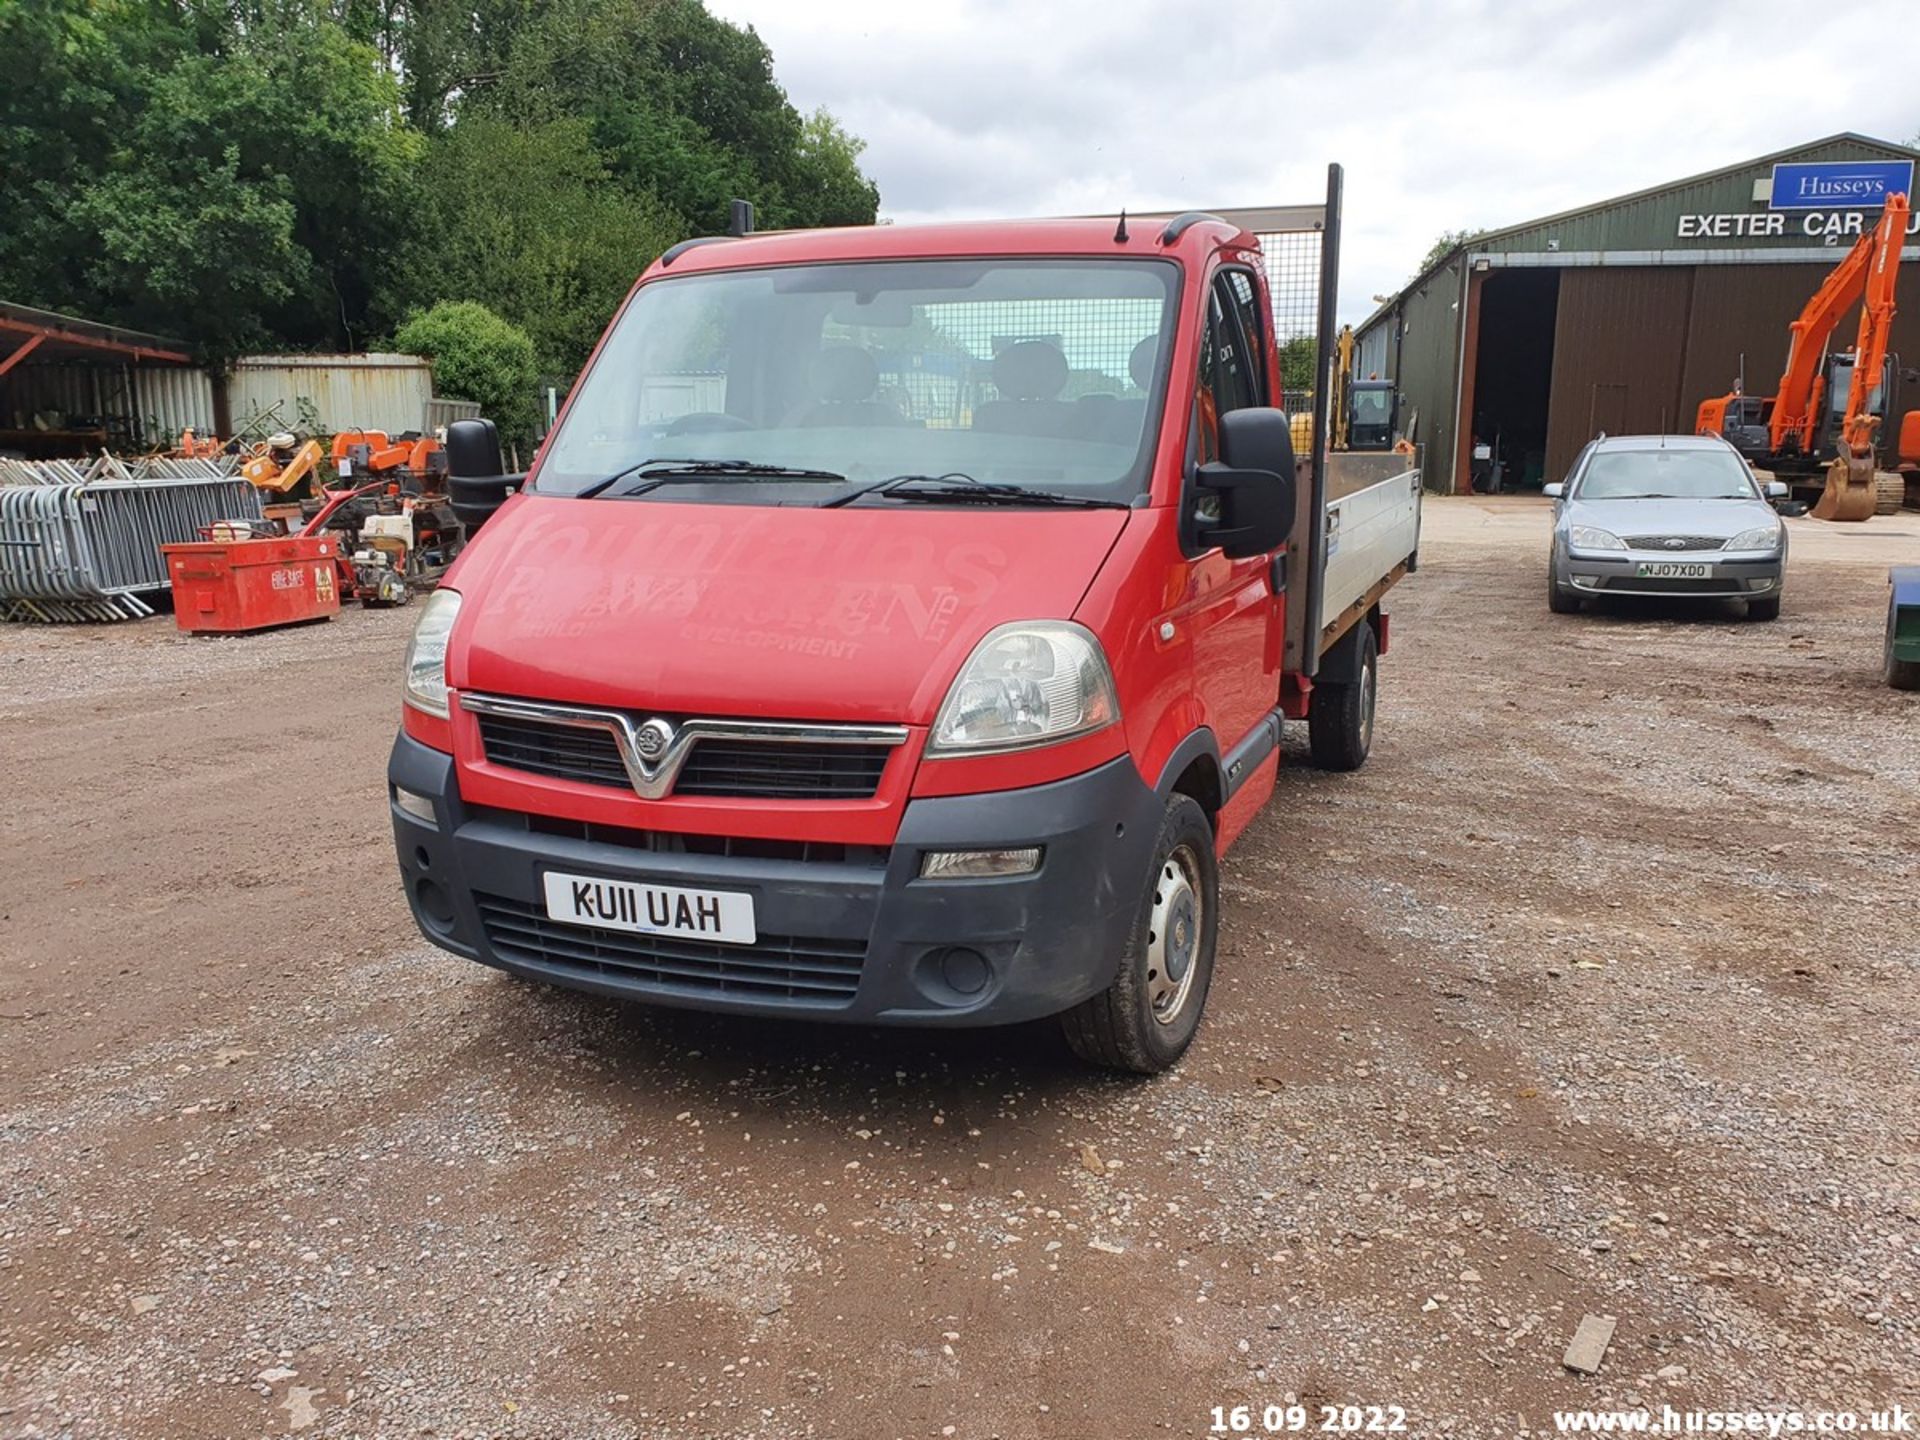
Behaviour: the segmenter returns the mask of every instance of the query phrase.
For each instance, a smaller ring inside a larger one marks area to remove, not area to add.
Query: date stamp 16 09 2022
[[[1315,1433],[1357,1435],[1405,1433],[1408,1429],[1406,1408],[1396,1405],[1271,1404],[1261,1407],[1244,1405],[1211,1407],[1207,1435],[1259,1435]]]

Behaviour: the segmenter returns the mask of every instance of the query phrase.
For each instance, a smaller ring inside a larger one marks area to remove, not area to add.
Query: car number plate
[[[754,944],[757,938],[752,895],[733,892],[718,892],[550,872],[543,877],[548,918],[562,923],[741,945]]]
[[[1701,562],[1646,562],[1638,565],[1636,575],[1643,578],[1710,578],[1713,572],[1711,564]]]

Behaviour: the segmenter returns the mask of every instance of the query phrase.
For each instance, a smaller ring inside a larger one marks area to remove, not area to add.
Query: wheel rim
[[[1171,1025],[1183,1015],[1194,990],[1206,917],[1200,881],[1200,860],[1191,847],[1182,844],[1164,859],[1155,880],[1147,949],[1147,996],[1153,1017],[1158,1024]]]
[[[1376,691],[1376,677],[1374,665],[1370,662],[1363,669],[1360,703],[1360,731],[1362,750],[1370,749],[1374,726]]]

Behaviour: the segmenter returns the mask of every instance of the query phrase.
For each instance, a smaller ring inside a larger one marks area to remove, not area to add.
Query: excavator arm
[[[1837,438],[1837,456],[1829,467],[1825,488],[1813,511],[1817,518],[1832,520],[1863,520],[1874,514],[1877,505],[1875,433],[1882,418],[1869,412],[1873,393],[1879,385],[1889,350],[1898,274],[1909,211],[1909,200],[1903,193],[1889,196],[1880,223],[1864,237],[1864,255],[1859,283],[1862,312],[1855,346],[1852,379]]]
[[[1863,285],[1863,305],[1855,352],[1855,380],[1850,390],[1841,433],[1850,443],[1864,422],[1869,436],[1875,419],[1867,414],[1867,406],[1886,362],[1895,312],[1896,287],[1910,204],[1905,194],[1890,195],[1883,216],[1873,235],[1873,245]]]
[[[1345,326],[1339,333],[1336,344],[1336,359],[1333,369],[1329,412],[1332,428],[1331,449],[1341,451],[1348,450],[1350,421],[1349,410],[1355,342],[1351,326]]]
[[[1788,361],[1776,391],[1771,421],[1770,447],[1774,453],[1809,452],[1814,448],[1824,384],[1823,361],[1831,335],[1848,308],[1861,297],[1880,226],[1862,235],[1839,265],[1835,267],[1792,325]]]

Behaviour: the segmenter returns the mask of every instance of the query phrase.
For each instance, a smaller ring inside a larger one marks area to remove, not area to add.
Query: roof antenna
[[[1115,244],[1125,244],[1130,239],[1126,221],[1126,212],[1123,206],[1113,238]]]

